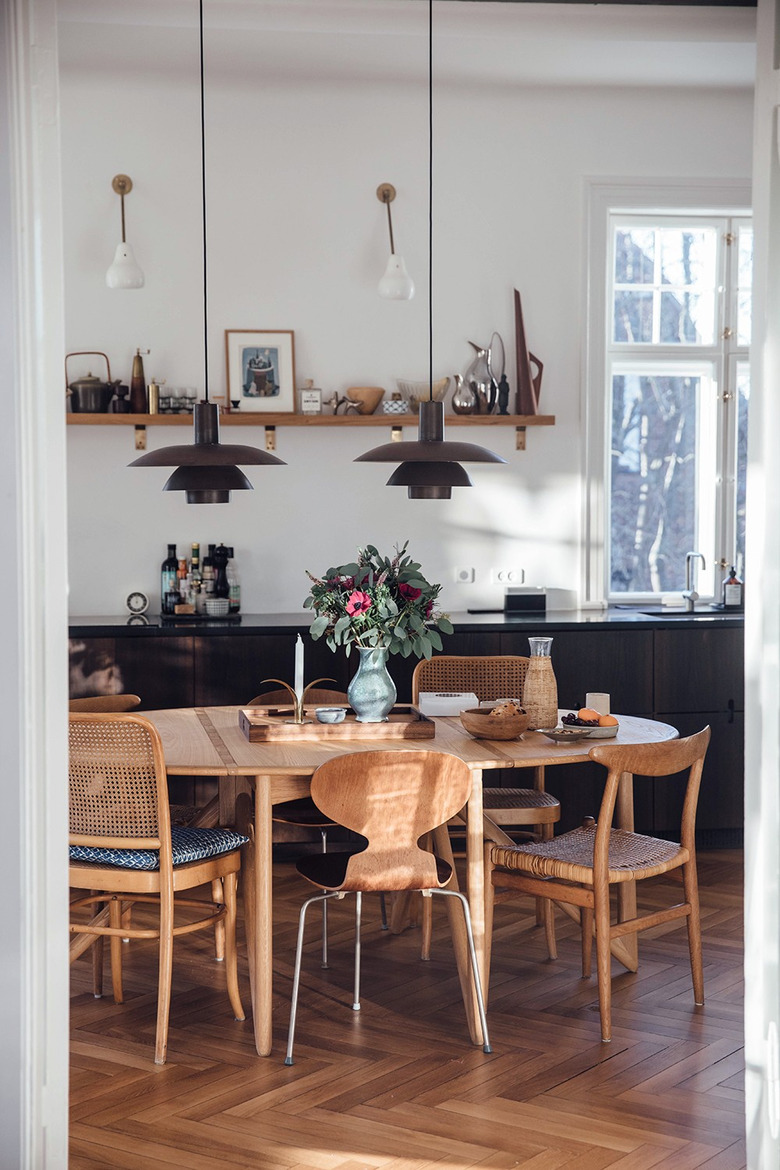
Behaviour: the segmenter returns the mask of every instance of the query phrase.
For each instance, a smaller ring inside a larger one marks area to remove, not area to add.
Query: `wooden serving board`
[[[433,719],[421,714],[417,708],[410,705],[396,704],[385,722],[369,723],[358,722],[352,708],[347,708],[346,718],[340,723],[332,724],[318,722],[312,708],[306,712],[307,723],[299,724],[292,722],[292,707],[254,707],[239,710],[239,726],[249,742],[263,742],[308,739],[353,739],[392,740],[426,739],[435,737],[435,724]]]

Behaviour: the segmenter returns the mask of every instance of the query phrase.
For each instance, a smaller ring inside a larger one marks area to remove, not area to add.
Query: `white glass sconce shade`
[[[414,284],[407,271],[403,258],[395,254],[391,254],[385,271],[378,285],[379,295],[386,299],[409,300],[413,298],[415,289]]]
[[[113,262],[106,273],[106,285],[112,289],[130,289],[143,288],[145,281],[144,273],[135,259],[132,247],[124,242],[117,245]]]

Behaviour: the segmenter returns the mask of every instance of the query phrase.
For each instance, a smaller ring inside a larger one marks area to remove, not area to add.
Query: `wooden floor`
[[[601,1045],[595,983],[579,977],[579,945],[572,922],[559,916],[560,959],[551,964],[525,902],[497,907],[489,1022],[494,1053],[486,1055],[468,1043],[444,913],[437,905],[433,960],[422,964],[416,928],[396,937],[380,930],[377,899],[367,899],[362,1012],[351,1011],[351,904],[332,910],[331,969],[320,970],[314,921],[305,963],[295,1066],[283,1064],[297,910],[304,886],[289,863],[276,866],[276,1043],[270,1059],[255,1056],[250,1022],[234,1022],[207,935],[188,935],[177,942],[168,1064],[154,1066],[155,953],[146,943],[126,947],[125,1005],[92,998],[89,956],[72,966],[71,1170],[210,1170],[217,1167],[279,1168],[283,1170],[423,1170],[427,1167],[544,1170],[692,1170],[735,1170],[745,1166],[742,1038],[741,853],[719,852],[700,855],[706,1006],[693,1007],[684,927],[640,936],[640,973],[630,976],[614,965],[613,1043]],[[241,951],[242,993],[248,1003],[245,949]],[[658,886],[641,903],[655,904]]]

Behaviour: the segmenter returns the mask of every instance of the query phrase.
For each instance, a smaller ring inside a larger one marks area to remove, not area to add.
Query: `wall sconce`
[[[112,289],[133,289],[143,287],[145,282],[144,273],[136,261],[131,246],[126,243],[124,197],[132,190],[133,184],[129,176],[120,173],[112,179],[112,188],[121,197],[121,243],[117,245],[113,262],[106,273],[106,285]]]
[[[406,269],[404,259],[395,253],[390,203],[396,198],[396,190],[391,183],[383,183],[377,189],[377,199],[386,205],[390,242],[390,255],[385,272],[379,283],[378,288],[379,295],[387,299],[410,300],[414,295],[414,284]]]

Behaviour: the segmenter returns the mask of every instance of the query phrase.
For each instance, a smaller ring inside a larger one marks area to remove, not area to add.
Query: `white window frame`
[[[580,594],[584,608],[605,607],[609,599],[609,501],[607,497],[608,471],[607,460],[611,442],[610,421],[605,382],[607,363],[607,323],[611,318],[610,291],[611,217],[615,212],[633,216],[653,210],[668,215],[706,215],[745,218],[751,215],[751,189],[747,180],[687,180],[678,178],[651,182],[628,179],[585,180],[585,220],[587,228],[584,304],[586,323],[583,351],[582,457],[585,474],[582,523],[583,549]],[[643,346],[625,345],[626,357],[641,356]],[[700,345],[680,347],[692,357],[700,352]]]

